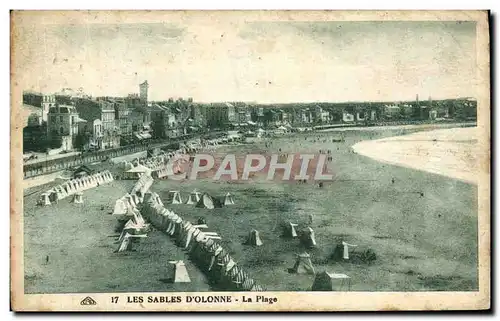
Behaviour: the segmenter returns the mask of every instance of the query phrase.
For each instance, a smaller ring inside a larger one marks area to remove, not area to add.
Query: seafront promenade
[[[144,151],[155,148],[168,148],[188,139],[192,138],[192,135],[186,135],[181,137],[169,140],[153,141],[147,144],[139,144],[120,147],[120,148],[104,150],[96,152],[84,153],[76,155],[72,154],[66,157],[61,157],[48,160],[44,160],[37,162],[31,162],[23,165],[24,179],[56,172],[76,166],[98,162],[108,159]]]

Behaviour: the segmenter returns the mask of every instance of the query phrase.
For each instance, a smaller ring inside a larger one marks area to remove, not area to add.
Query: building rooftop
[[[151,108],[152,111],[170,111],[170,108],[166,106],[159,104],[154,104],[156,103],[152,104],[150,108]]]
[[[113,110],[114,112],[114,103],[110,101],[104,100],[100,100],[99,103],[102,110]]]
[[[75,106],[69,105],[60,105],[57,107],[52,107],[49,109],[49,113],[77,113]]]
[[[24,92],[23,90],[23,95],[26,94],[37,95],[42,96],[44,95],[40,92],[35,91],[31,90],[25,90]]]

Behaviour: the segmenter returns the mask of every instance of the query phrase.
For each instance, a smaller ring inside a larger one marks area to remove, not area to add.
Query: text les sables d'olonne
[[[279,300],[275,297],[270,297],[262,295],[244,295],[240,297],[226,296],[216,296],[209,295],[205,296],[136,296],[127,296],[124,298],[126,303],[232,303],[236,302],[247,303],[260,303],[273,304]],[[111,303],[120,303],[120,296],[113,296],[111,299]]]

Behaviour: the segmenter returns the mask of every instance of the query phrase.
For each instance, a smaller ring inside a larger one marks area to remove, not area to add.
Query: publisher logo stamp
[[[97,302],[89,296],[87,296],[87,297],[83,299],[80,303],[80,305],[97,305]]]

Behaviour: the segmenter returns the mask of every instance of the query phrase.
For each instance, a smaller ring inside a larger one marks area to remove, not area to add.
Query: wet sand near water
[[[479,151],[477,143],[477,127],[465,128],[442,129],[425,132],[414,133],[409,135],[393,137],[361,142],[354,145],[353,150],[357,153],[383,162],[417,169],[458,179],[467,182],[477,184],[478,169],[476,156]]]

